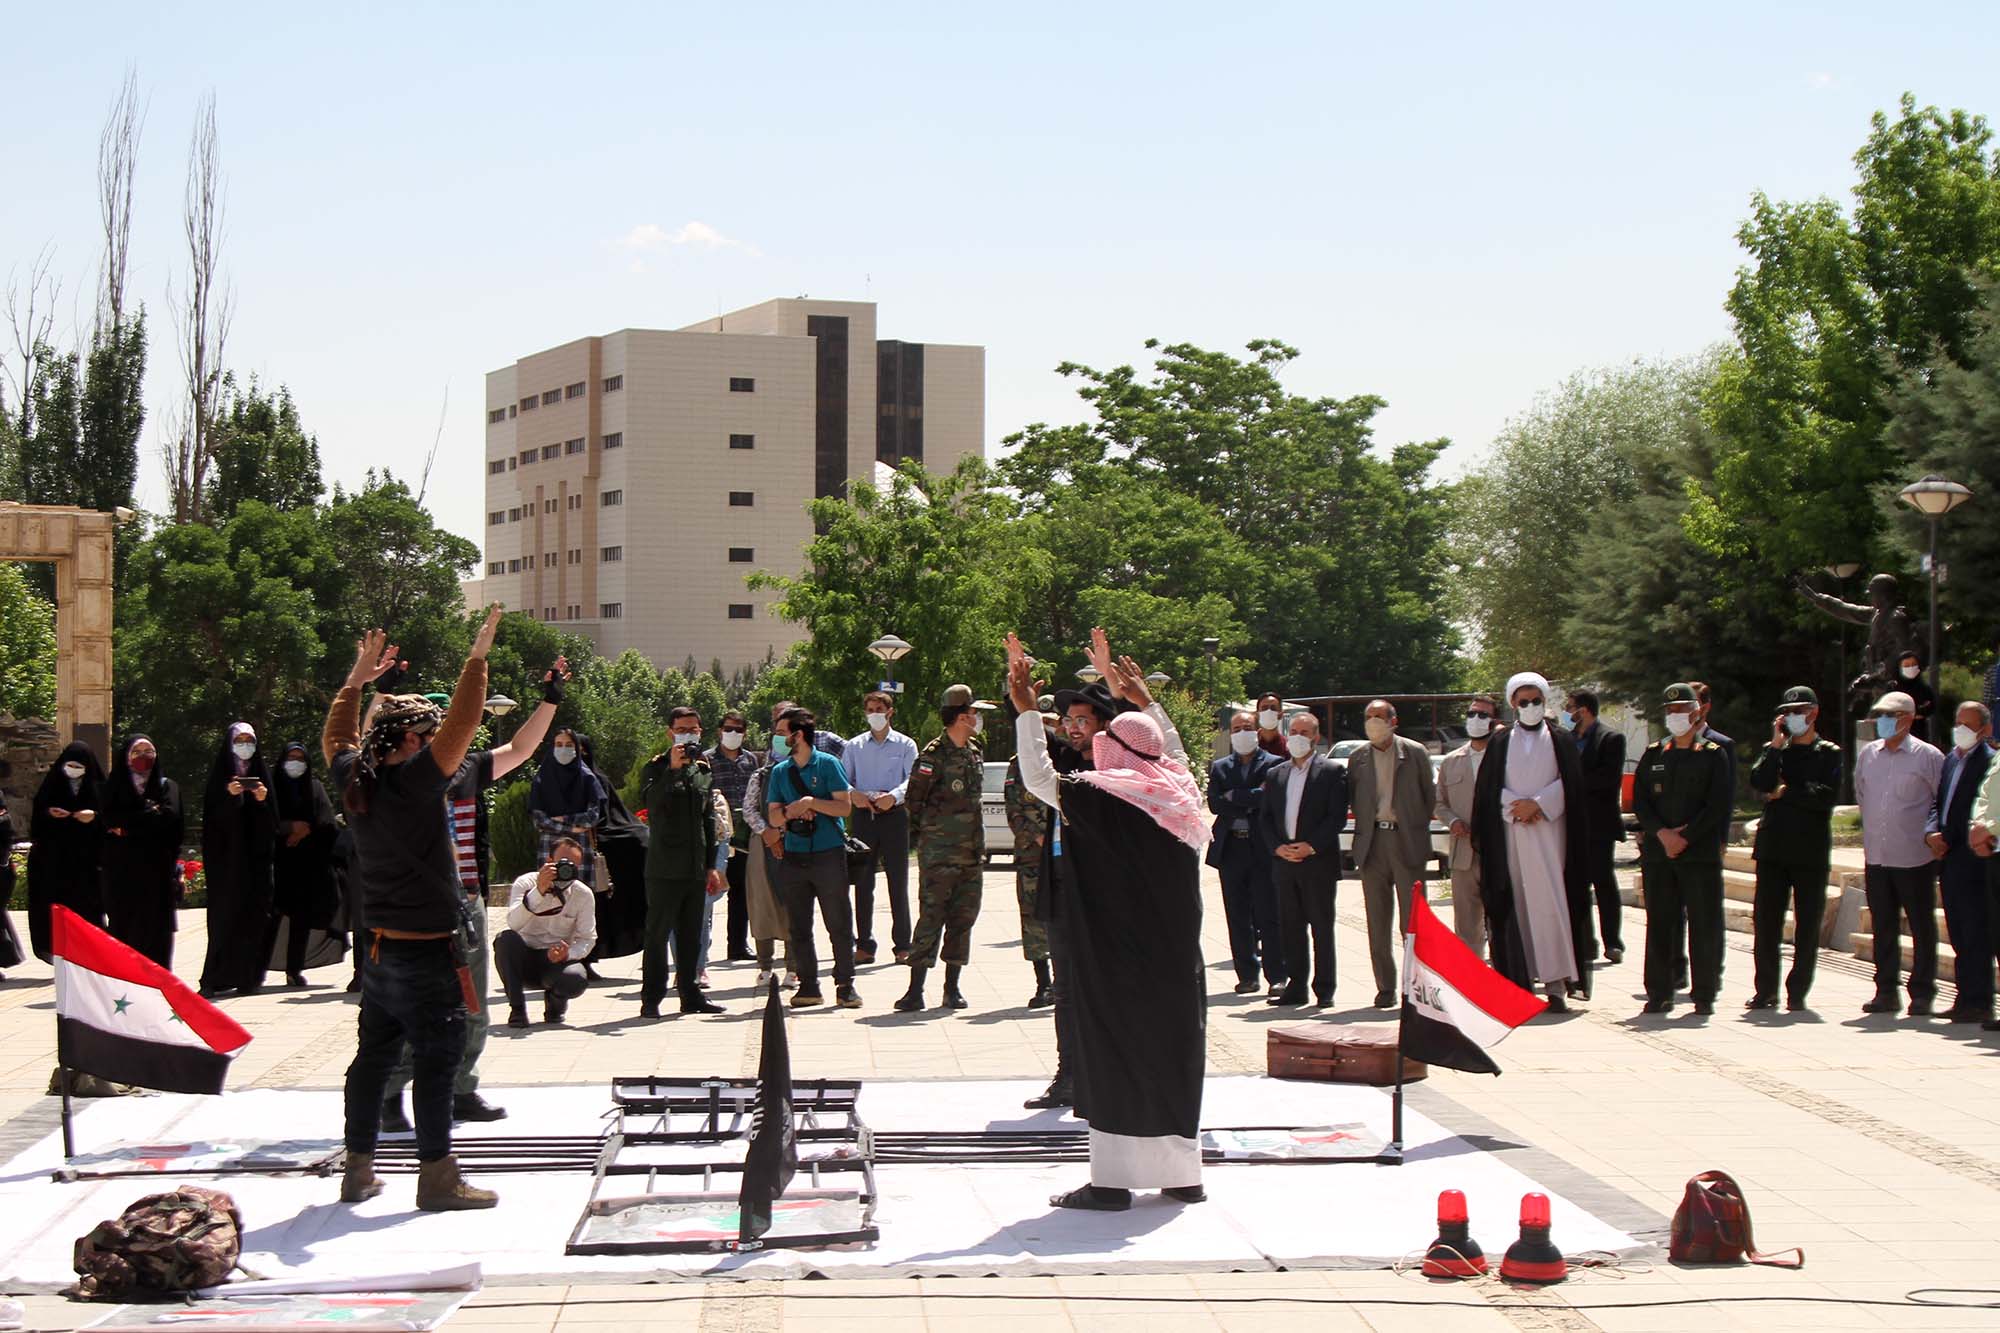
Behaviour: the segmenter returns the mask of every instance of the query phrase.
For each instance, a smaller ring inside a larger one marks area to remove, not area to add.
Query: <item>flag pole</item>
[[[61,1130],[64,1155],[66,1161],[74,1158],[70,1074],[65,1057],[65,1043],[59,1019],[57,1046],[57,1076],[60,1088],[61,1104]]]

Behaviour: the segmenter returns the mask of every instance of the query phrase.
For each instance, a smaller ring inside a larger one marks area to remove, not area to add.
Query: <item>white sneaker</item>
[[[797,986],[797,978],[795,974],[788,972],[785,977],[781,985],[781,990],[794,990]]]
[[[768,969],[760,969],[757,975],[755,983],[756,987],[761,990],[767,986],[773,975],[772,971]]]

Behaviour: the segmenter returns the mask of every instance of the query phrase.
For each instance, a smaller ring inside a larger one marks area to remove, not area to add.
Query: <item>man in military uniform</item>
[[[1785,691],[1770,740],[1751,770],[1750,784],[1765,803],[1755,839],[1756,879],[1753,915],[1755,971],[1753,994],[1745,1007],[1754,1011],[1777,1006],[1781,946],[1788,904],[1795,919],[1794,961],[1786,986],[1788,1011],[1803,1011],[1814,976],[1830,866],[1832,812],[1838,801],[1842,764],[1840,747],[1817,733],[1819,706],[1814,690],[1797,685]]]
[[[1008,765],[1004,788],[1005,809],[1014,840],[1014,863],[1023,952],[1034,968],[1037,986],[1026,1007],[1039,1009],[1054,1004],[1047,927],[1036,915],[1040,881],[1042,850],[1046,841],[1050,811],[1021,785],[1018,757]]]
[[[940,712],[945,732],[924,747],[910,776],[906,794],[912,840],[918,858],[920,914],[909,948],[910,987],[894,1006],[900,1012],[924,1009],[923,978],[939,957],[941,935],[946,972],[942,1001],[953,1010],[968,1007],[959,989],[960,968],[969,960],[970,936],[980,908],[983,849],[981,805],[983,755],[974,738],[981,725],[970,687],[956,684],[945,691]]]
[[[698,989],[699,955],[704,901],[726,892],[726,879],[715,863],[719,844],[712,807],[713,773],[701,749],[703,729],[698,711],[682,705],[670,711],[668,749],[647,761],[640,778],[641,797],[648,812],[649,839],[645,863],[646,918],[641,987],[641,1018],[658,1019],[665,994],[668,938],[673,935],[674,968],[681,1014],[711,1014],[724,1012]]]
[[[1634,775],[1634,811],[1641,828],[1641,870],[1648,922],[1644,967],[1647,1014],[1663,1014],[1671,1010],[1680,923],[1685,912],[1689,935],[1695,1013],[1710,1016],[1720,987],[1723,953],[1721,826],[1731,815],[1731,781],[1723,747],[1698,735],[1700,702],[1693,686],[1676,682],[1663,692],[1667,737],[1646,747]]]

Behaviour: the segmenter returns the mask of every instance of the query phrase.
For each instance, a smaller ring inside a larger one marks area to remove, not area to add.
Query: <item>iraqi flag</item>
[[[170,1092],[220,1094],[231,1060],[252,1039],[247,1031],[166,969],[59,905],[52,907],[52,938],[60,1062],[67,1068],[117,1082]]]
[[[1420,889],[1411,899],[1411,933],[1407,936],[1400,1032],[1401,1055],[1405,1058],[1469,1072],[1500,1074],[1500,1069],[1487,1053],[1515,1028],[1542,1012],[1547,1003],[1499,975],[1431,912]]]
[[[767,1002],[763,1019],[758,1088],[740,1192],[738,1249],[752,1249],[771,1227],[775,1205],[796,1174],[797,1155],[792,1108],[793,1091],[784,1012],[775,975],[768,983]]]

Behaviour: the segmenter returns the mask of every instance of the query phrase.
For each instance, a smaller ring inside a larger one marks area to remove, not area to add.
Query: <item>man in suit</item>
[[[1595,895],[1603,955],[1613,964],[1623,961],[1621,900],[1614,865],[1615,844],[1626,839],[1620,800],[1626,751],[1626,737],[1599,722],[1599,698],[1593,691],[1579,690],[1568,695],[1567,705],[1579,748],[1589,877]],[[1580,965],[1588,966],[1589,958],[1578,958]]]
[[[1296,1007],[1306,1003],[1308,979],[1319,1007],[1331,1006],[1336,980],[1333,932],[1335,891],[1341,875],[1340,838],[1347,812],[1347,778],[1339,765],[1315,753],[1319,736],[1318,718],[1309,712],[1293,717],[1287,739],[1288,758],[1267,771],[1259,816],[1264,844],[1273,849],[1271,869],[1276,894],[1287,986],[1268,1003]]]
[[[1237,977],[1236,994],[1251,994],[1260,989],[1259,965],[1273,995],[1283,992],[1287,978],[1277,923],[1277,902],[1271,876],[1272,855],[1258,835],[1257,824],[1262,805],[1264,780],[1273,766],[1283,762],[1260,748],[1256,714],[1246,711],[1235,713],[1230,725],[1231,754],[1211,761],[1206,802],[1216,817],[1205,862],[1219,872],[1232,958]]]
[[[1355,818],[1354,855],[1362,882],[1378,1008],[1392,1007],[1396,999],[1396,948],[1409,926],[1410,903],[1416,884],[1429,862],[1429,823],[1437,801],[1428,752],[1422,744],[1396,734],[1397,712],[1390,702],[1378,699],[1368,704],[1364,724],[1370,744],[1349,760],[1348,782]]]
[[[1957,708],[1952,750],[1946,754],[1925,840],[1942,864],[1941,883],[1946,925],[1955,953],[1956,1000],[1945,1016],[1952,1022],[1984,1022],[1994,1017],[1994,960],[1991,954],[1986,888],[1987,864],[1973,849],[1968,838],[1972,808],[1993,760],[1988,742],[1992,729],[1992,714],[1985,704],[1968,700]]]
[[[1448,827],[1452,839],[1450,859],[1454,930],[1478,955],[1485,956],[1486,925],[1479,887],[1479,864],[1472,845],[1475,785],[1497,719],[1497,704],[1491,695],[1476,695],[1468,702],[1465,725],[1467,743],[1445,755],[1438,773],[1436,821]]]

